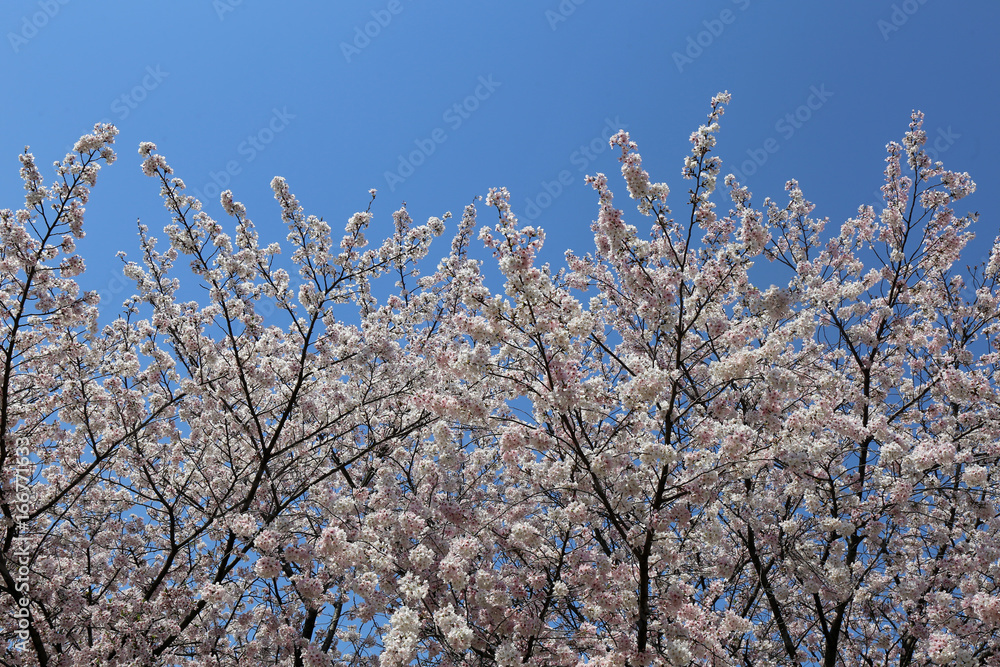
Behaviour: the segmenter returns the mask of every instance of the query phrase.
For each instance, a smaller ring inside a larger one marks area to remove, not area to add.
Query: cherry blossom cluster
[[[626,187],[646,227],[629,223],[604,173],[587,177],[598,197],[590,253],[567,252],[565,269],[540,262],[546,232],[518,220],[502,187],[464,207],[445,257],[428,265],[433,239],[446,233],[450,212],[416,225],[405,205],[391,213],[391,229],[379,243],[367,237],[379,224],[373,189],[367,207],[338,224],[308,212],[284,177],[271,181],[286,243],[263,241],[245,206],[228,189],[219,196],[227,221],[210,217],[151,142],[139,144],[141,171],[157,183],[167,212],[161,241],[141,222],[138,253],[118,253],[136,290],[118,314],[83,289],[86,267],[75,251],[100,165],[115,162],[113,126],[96,125],[56,167],[49,185],[27,149],[20,157],[25,205],[0,212],[0,433],[0,603],[3,665],[521,665],[558,666],[996,664],[1000,655],[1000,237],[980,267],[960,268],[977,220],[953,209],[976,185],[927,156],[922,114],[915,112],[901,142],[888,145],[881,207],[863,206],[836,231],[791,180],[782,199],[759,201],[723,167],[716,140],[729,93],[718,94],[681,167],[689,193],[671,212],[667,183],[653,182],[629,133],[613,134]],[[782,284],[755,284],[755,264],[767,261]],[[493,285],[482,263],[495,262],[502,284]]]

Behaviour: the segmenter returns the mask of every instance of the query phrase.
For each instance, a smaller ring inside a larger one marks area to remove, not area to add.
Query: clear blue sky
[[[245,0],[157,3],[116,0],[5,0],[1,5],[0,208],[23,206],[17,156],[28,143],[42,166],[51,164],[97,121],[110,120],[119,127],[119,162],[103,171],[87,210],[87,239],[79,245],[89,267],[84,285],[119,299],[117,249],[137,254],[136,217],[157,231],[167,220],[155,182],[140,174],[137,144],[152,140],[188,185],[211,197],[206,210],[223,220],[213,179],[226,184],[247,207],[266,240],[282,240],[285,233],[268,182],[283,175],[308,211],[337,224],[367,205],[369,188],[378,188],[372,239],[391,232],[391,213],[404,199],[417,223],[449,210],[455,213],[493,186],[509,187],[516,214],[547,229],[546,259],[560,266],[564,249],[590,250],[598,200],[583,176],[606,172],[628,217],[645,229],[627,198],[616,157],[601,138],[622,126],[630,131],[653,178],[671,184],[675,211],[682,207],[686,183],[679,177],[690,134],[705,118],[712,94],[727,89],[734,95],[718,137],[724,172],[742,170],[758,204],[767,194],[781,199],[783,182],[794,177],[835,228],[862,203],[875,203],[887,141],[900,139],[915,107],[927,113],[926,129],[948,168],[971,172],[980,190],[957,210],[980,210],[979,239],[993,239],[1000,217],[997,122],[1000,4],[994,0],[841,0],[821,3],[796,0],[715,0],[699,3],[580,0],[509,0],[502,2],[395,0],[267,3]]]

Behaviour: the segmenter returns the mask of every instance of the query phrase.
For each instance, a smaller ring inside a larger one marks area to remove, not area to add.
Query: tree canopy
[[[405,206],[393,214],[393,233],[370,245],[371,204],[336,233],[325,219],[307,213],[282,177],[271,182],[292,254],[262,243],[245,207],[223,191],[226,225],[207,216],[153,144],[141,143],[142,171],[157,182],[170,217],[160,242],[143,223],[137,261],[120,254],[135,291],[118,317],[77,284],[85,265],[74,249],[100,165],[115,162],[113,125],[97,125],[56,167],[56,179],[47,186],[29,151],[20,156],[26,203],[0,212],[0,508],[3,512],[0,596],[1,665],[592,665],[990,665],[1000,660],[1000,472],[1000,239],[979,267],[960,267],[977,215],[957,215],[951,205],[976,189],[968,174],[950,171],[927,156],[921,113],[914,113],[902,142],[888,144],[880,207],[864,206],[834,231],[792,180],[783,199],[754,200],[713,152],[728,94],[718,94],[683,163],[684,192],[670,209],[668,184],[652,181],[628,132],[612,135],[637,224],[628,224],[603,173],[588,178],[599,200],[590,253],[567,252],[564,269],[538,263],[545,231],[520,224],[502,187],[466,207],[438,264],[426,262],[450,215],[416,225]],[[504,285],[493,286],[469,250],[478,242],[493,255]],[[755,285],[761,262],[784,284]],[[183,300],[182,284],[204,287],[201,301]]]

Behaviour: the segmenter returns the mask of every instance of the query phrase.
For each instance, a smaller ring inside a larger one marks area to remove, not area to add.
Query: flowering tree
[[[404,207],[393,215],[395,232],[376,249],[366,246],[370,209],[351,217],[339,242],[323,219],[306,215],[282,178],[272,183],[294,251],[285,270],[276,245],[262,247],[243,206],[222,193],[236,236],[205,214],[151,143],[140,145],[144,173],[158,180],[171,217],[165,249],[140,226],[142,263],[124,263],[137,288],[120,318],[100,328],[95,294],[82,294],[73,278],[84,269],[73,249],[99,162],[113,162],[114,127],[98,126],[57,167],[57,182],[45,187],[29,153],[22,156],[26,207],[0,213],[3,344],[0,461],[4,538],[0,569],[0,624],[6,641],[2,664],[405,665],[988,665],[1000,656],[1000,543],[999,480],[1000,240],[980,268],[955,270],[975,216],[956,217],[950,204],[975,189],[970,178],[929,162],[917,113],[901,145],[889,144],[882,210],[864,207],[831,236],[792,180],[785,205],[767,199],[756,209],[746,188],[726,177],[730,206],[723,216],[714,201],[722,164],[712,151],[728,94],[717,96],[682,171],[690,183],[680,218],[671,217],[667,184],[651,182],[627,133],[614,135],[629,195],[650,223],[648,236],[624,221],[603,173],[589,179],[600,199],[593,253],[568,256],[563,271],[536,263],[545,232],[519,225],[502,188],[485,198],[498,222],[480,226],[475,205],[466,207],[447,256],[425,277],[416,270],[449,215],[415,227]],[[477,231],[504,276],[503,292],[494,294],[469,251]],[[207,300],[182,301],[177,261],[183,255]],[[756,288],[754,264],[767,260],[787,274],[784,287]],[[383,274],[395,275],[396,289],[385,299],[373,286]]]

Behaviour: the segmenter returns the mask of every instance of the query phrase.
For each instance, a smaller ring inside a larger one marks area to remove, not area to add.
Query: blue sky
[[[971,172],[980,192],[960,203],[958,212],[980,211],[979,236],[985,242],[997,234],[1000,134],[993,123],[998,96],[1000,4],[992,0],[843,0],[823,3],[786,0],[715,0],[697,3],[579,0],[508,0],[504,2],[436,2],[413,0],[265,3],[242,0],[160,3],[113,0],[6,0],[0,7],[0,77],[5,95],[0,108],[0,208],[23,206],[17,156],[28,143],[41,166],[51,164],[97,121],[110,120],[119,127],[119,162],[103,171],[88,207],[82,253],[89,266],[84,286],[101,290],[114,309],[126,295],[115,251],[124,250],[137,259],[136,218],[158,231],[168,220],[155,182],[139,172],[138,142],[153,140],[186,184],[207,196],[206,210],[222,221],[218,185],[231,188],[269,242],[286,235],[268,183],[274,175],[284,176],[307,210],[337,224],[368,205],[368,189],[378,188],[371,239],[392,232],[391,212],[404,200],[417,223],[449,210],[459,217],[464,206],[493,186],[507,186],[520,219],[543,226],[549,234],[544,258],[560,266],[564,249],[590,250],[598,200],[583,176],[605,171],[630,222],[647,227],[629,203],[607,135],[622,127],[631,133],[653,178],[671,184],[674,211],[683,208],[682,160],[689,150],[688,135],[704,121],[712,94],[727,89],[734,96],[722,123],[718,149],[724,172],[739,170],[759,203],[768,195],[782,199],[784,181],[794,177],[834,229],[861,204],[876,202],[887,141],[901,138],[913,108],[925,111],[927,131],[947,168]],[[968,260],[982,260],[983,246],[970,249]],[[448,252],[444,241],[431,256]]]

